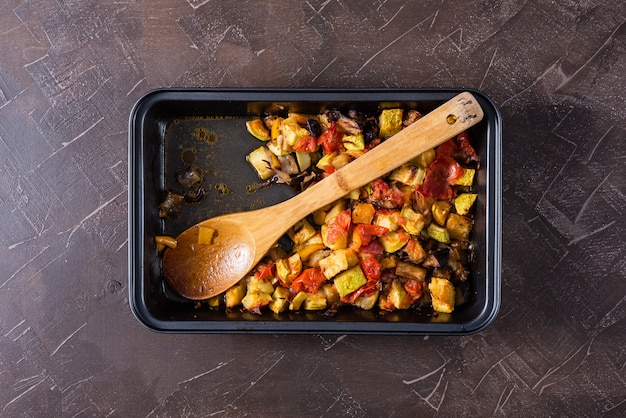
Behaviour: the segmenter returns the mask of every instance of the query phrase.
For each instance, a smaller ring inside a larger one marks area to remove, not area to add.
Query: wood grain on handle
[[[301,206],[297,213],[289,214],[295,218],[299,219],[309,214],[307,207],[321,207],[338,199],[355,189],[363,186],[390,171],[409,161],[428,149],[433,148],[466,130],[482,120],[483,112],[478,102],[470,92],[462,92],[382,143],[340,169],[325,179],[292,198],[304,203],[296,206],[292,201],[291,206],[294,209]],[[315,200],[310,200],[313,195]]]

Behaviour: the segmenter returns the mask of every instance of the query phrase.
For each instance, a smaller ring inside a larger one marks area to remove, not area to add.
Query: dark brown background
[[[626,416],[626,154],[624,146],[626,8],[623,1],[378,1],[316,0],[300,1],[148,0],[132,1],[0,0],[0,416],[586,416]],[[471,87],[483,90],[499,104],[503,118],[503,290],[501,311],[495,323],[481,334],[465,337],[416,337],[293,335],[162,335],[146,330],[133,316],[128,306],[127,159],[127,123],[132,104],[150,88],[171,87]]]

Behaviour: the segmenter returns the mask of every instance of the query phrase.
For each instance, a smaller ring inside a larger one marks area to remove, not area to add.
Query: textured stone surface
[[[626,103],[626,18],[624,1],[423,1],[310,1],[142,0],[138,1],[0,0],[0,375],[0,416],[626,416],[626,157],[622,119]],[[127,232],[127,120],[133,103],[149,89],[165,87],[471,87],[483,90],[500,105],[503,119],[503,290],[501,311],[495,323],[481,334],[464,337],[438,337],[227,335],[164,335],[147,331],[133,316],[128,305]]]

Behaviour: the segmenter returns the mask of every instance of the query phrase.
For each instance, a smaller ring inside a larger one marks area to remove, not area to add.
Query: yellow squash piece
[[[453,284],[449,281],[445,279],[436,277],[432,277],[428,287],[431,295],[433,308],[436,312],[451,313],[454,309],[456,292]]]
[[[299,310],[302,304],[307,298],[307,292],[303,291],[300,291],[295,295],[290,303],[289,308],[289,310],[296,311],[294,310]]]
[[[400,213],[403,220],[401,225],[404,230],[410,234],[415,235],[419,235],[423,228],[425,224],[425,220],[424,216],[420,213],[415,212],[409,205],[404,205]]]
[[[269,304],[269,309],[278,314],[279,313],[284,311],[288,308],[289,304],[289,299],[288,301],[289,293],[289,289],[284,287],[278,286],[275,290],[272,295],[272,300]]]
[[[364,150],[365,146],[364,138],[362,134],[358,134],[356,135],[346,135],[342,137],[342,142],[346,150],[353,150],[360,151]]]
[[[447,218],[453,206],[449,202],[439,200],[434,202],[431,209],[433,218],[438,224],[444,226]]]
[[[246,127],[249,133],[251,134],[256,138],[263,141],[269,141],[271,138],[270,133],[266,127],[264,121],[260,119],[254,119],[246,122]]]
[[[315,293],[307,293],[307,296],[303,303],[303,308],[306,310],[321,310],[327,308],[327,300],[324,292],[321,290]]]
[[[454,201],[455,211],[460,215],[467,215],[477,198],[477,194],[469,193],[458,194]]]
[[[400,131],[402,127],[402,123],[403,109],[383,109],[379,118],[379,129],[380,127],[379,136],[383,138],[389,137]]]
[[[225,303],[227,308],[233,308],[239,305],[245,295],[246,291],[246,282],[244,278],[241,281],[227,290],[225,294]]]
[[[371,224],[375,214],[376,210],[372,203],[358,203],[353,207],[351,214],[353,223]]]
[[[473,226],[472,219],[468,217],[457,214],[451,213],[446,223],[446,228],[451,239],[455,239],[465,241],[469,241],[469,235],[472,230]]]
[[[281,128],[284,139],[291,147],[301,138],[309,134],[308,130],[300,126],[294,118],[288,118],[283,120],[281,124]]]
[[[475,169],[465,168],[461,177],[454,182],[454,185],[463,186],[471,186],[473,183],[473,181],[475,173]]]

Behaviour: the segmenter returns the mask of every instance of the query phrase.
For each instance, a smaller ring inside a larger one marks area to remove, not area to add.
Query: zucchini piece
[[[422,184],[426,173],[425,169],[420,168],[415,166],[411,164],[405,164],[392,171],[389,177],[390,180],[399,182],[414,187],[420,184]]]
[[[464,215],[468,214],[475,201],[477,197],[477,194],[469,193],[462,193],[457,196],[454,201],[455,211],[460,215]]]
[[[383,236],[378,239],[384,250],[389,253],[394,253],[401,249],[410,240],[410,236],[407,232],[402,229],[398,229],[400,230],[390,232]]]
[[[362,134],[357,134],[355,135],[344,135],[342,138],[342,142],[346,150],[353,151],[360,151],[364,150],[365,146],[364,138]]]
[[[445,279],[437,277],[432,277],[428,287],[431,295],[433,309],[438,312],[447,313],[451,313],[454,309],[456,293],[454,285],[449,281]]]
[[[396,109],[383,109],[380,115],[379,120],[379,137],[384,138],[391,136],[400,131],[402,127],[402,123],[403,109],[400,108]]]
[[[316,230],[306,219],[302,219],[302,220],[298,222],[288,231],[288,235],[296,245],[304,243],[310,239],[316,234]]]
[[[274,154],[269,151],[269,149],[264,146],[257,148],[247,155],[246,159],[253,167],[257,172],[258,175],[261,180],[266,180],[274,175],[274,169],[280,169],[280,163]]]
[[[351,155],[345,152],[339,152],[332,160],[332,166],[337,170],[345,166],[352,161],[352,159]]]
[[[436,159],[436,153],[434,149],[430,149],[426,151],[425,151],[417,156],[411,161],[414,163],[419,167],[425,169]]]
[[[311,166],[312,162],[311,156],[310,153],[298,152],[296,152],[296,159],[300,172],[304,172],[306,170]]]
[[[398,280],[394,279],[392,283],[391,288],[387,296],[387,300],[391,302],[396,309],[408,309],[412,303],[409,295],[404,288],[403,284]]]
[[[359,260],[358,256],[355,250],[347,248],[349,249],[342,249],[334,251],[328,256],[319,261],[319,268],[327,279],[331,279],[338,274],[343,271],[358,264]]]
[[[432,223],[427,227],[427,232],[428,236],[442,243],[448,244],[451,242],[450,237],[446,228],[440,226],[435,224],[436,223]]]
[[[274,155],[279,156],[285,156],[290,154],[293,150],[282,135],[279,135],[278,137],[267,142],[267,147]]]
[[[394,211],[386,210],[379,210],[374,217],[373,222],[374,225],[381,226],[387,228],[391,232],[398,230],[400,224],[402,219],[400,211],[392,210]]]
[[[260,119],[254,119],[246,122],[246,128],[251,135],[260,140],[265,141],[271,140],[270,133],[265,125],[264,121]]]
[[[321,310],[326,308],[327,304],[327,300],[325,295],[323,291],[319,291],[314,293],[307,293],[306,298],[303,303],[303,308],[306,310]]]
[[[214,308],[215,308],[219,307],[221,299],[221,295],[217,295],[208,299],[207,303],[209,307]]]
[[[425,223],[425,217],[420,213],[415,212],[410,206],[404,205],[400,213],[403,221],[401,225],[404,230],[410,234],[415,235],[419,235],[424,227]]]
[[[340,296],[343,297],[355,291],[367,283],[367,279],[364,274],[360,267],[361,266],[356,265],[350,269],[341,273],[335,277],[334,284]]]
[[[446,225],[447,230],[450,238],[463,241],[469,241],[469,235],[472,230],[473,226],[472,219],[462,215],[451,213],[448,218]]]
[[[314,212],[313,213],[313,221],[316,225],[320,226],[324,224],[325,223],[325,219],[330,207],[328,206],[323,208],[319,209]]]
[[[337,156],[337,152],[333,152],[330,154],[326,154],[320,158],[318,162],[316,163],[316,167],[324,171],[326,167],[333,166],[332,162],[335,157]]]
[[[336,216],[341,212],[347,209],[348,206],[346,200],[342,199],[341,199],[332,204],[332,205],[327,211],[324,219],[324,223],[328,224],[332,218]]]
[[[354,200],[358,200],[360,196],[360,189],[358,188],[353,190],[343,197],[346,199]]]

